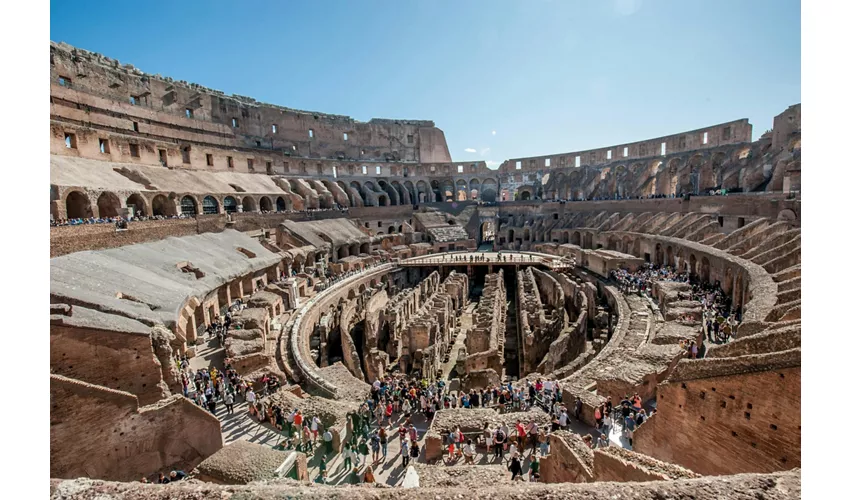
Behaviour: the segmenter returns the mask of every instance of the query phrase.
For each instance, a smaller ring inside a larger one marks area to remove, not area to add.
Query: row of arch
[[[473,177],[468,182],[464,179],[425,180],[412,181],[394,180],[388,180],[346,181],[339,180],[334,182],[348,198],[349,206],[385,206],[408,205],[424,203],[480,200],[485,201],[496,201],[499,183],[495,178],[486,178],[483,182]],[[334,192],[331,180],[321,180],[327,188]]]
[[[723,265],[721,269],[716,269],[712,272],[711,260],[705,255],[700,255],[683,247],[670,244],[664,245],[659,242],[654,245],[648,255],[649,260],[658,266],[673,266],[677,272],[685,272],[698,276],[703,283],[711,283],[715,280],[719,280],[724,293],[732,295],[734,306],[743,305],[747,296],[747,285],[743,270],[731,265]],[[647,258],[647,255],[641,255],[642,249],[642,239],[627,236],[622,238],[614,235],[608,237],[606,244],[607,249],[629,254],[642,258]]]
[[[133,208],[135,215],[156,216],[174,216],[180,214],[192,216],[203,214],[235,213],[239,211],[248,212],[262,211],[267,212],[280,212],[291,209],[291,201],[283,196],[261,196],[257,201],[251,196],[236,197],[227,195],[221,199],[208,194],[202,198],[187,194],[182,196],[158,194],[149,201],[139,193],[133,193],[123,199],[113,192],[107,191],[100,193],[93,205],[90,196],[83,191],[73,190],[65,196],[65,218],[116,217],[122,214],[123,208]]]
[[[740,180],[736,172],[740,173],[739,162],[745,161],[750,157],[751,145],[740,149],[709,152],[701,152],[688,156],[673,156],[668,158],[645,161],[638,161],[629,165],[623,164],[611,167],[593,167],[589,166],[573,168],[571,172],[558,172],[553,174],[552,181],[544,186],[546,198],[572,200],[598,197],[621,198],[659,195],[666,196],[675,196],[692,192],[703,192],[715,187],[734,188],[739,187]]]

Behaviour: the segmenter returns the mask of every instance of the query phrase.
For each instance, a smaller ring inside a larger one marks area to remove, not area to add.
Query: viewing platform
[[[453,265],[486,266],[498,265],[505,266],[518,266],[541,265],[554,270],[565,269],[571,266],[571,262],[561,257],[533,252],[520,252],[510,251],[496,252],[463,251],[421,256],[400,260],[398,265],[404,267],[423,267]]]

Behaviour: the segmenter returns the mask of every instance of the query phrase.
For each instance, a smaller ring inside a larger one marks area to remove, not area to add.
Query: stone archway
[[[262,196],[259,203],[260,207],[260,211],[265,212],[270,212],[274,210],[271,199],[267,196]]]
[[[133,216],[137,217],[141,216],[145,216],[149,215],[147,208],[147,204],[143,196],[139,193],[135,193],[126,198],[126,206],[133,209]]]
[[[186,195],[181,200],[181,213],[184,215],[193,216],[197,215],[198,211],[197,207],[197,203],[193,197]]]
[[[257,212],[256,202],[253,198],[249,196],[245,196],[242,200],[243,212]]]
[[[105,191],[99,196],[97,201],[98,213],[100,217],[117,217],[121,211],[121,205],[120,200],[116,194],[108,191]]]
[[[225,213],[231,214],[232,213],[236,213],[238,210],[238,204],[235,198],[231,196],[225,196],[223,204]]]
[[[77,191],[73,191],[67,195],[65,203],[66,205],[66,218],[72,219],[83,218],[89,218],[93,216],[90,200],[84,193]]]
[[[157,216],[171,217],[178,215],[174,201],[164,195],[160,194],[154,197],[152,201],[152,215]]]
[[[202,201],[203,213],[206,215],[216,214],[219,213],[219,201],[214,197],[210,195],[204,197]]]

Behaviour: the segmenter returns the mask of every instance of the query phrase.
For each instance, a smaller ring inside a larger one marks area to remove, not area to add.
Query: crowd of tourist
[[[697,283],[693,285],[692,293],[694,300],[698,300],[701,304],[703,309],[703,316],[702,320],[705,326],[706,336],[710,342],[719,343],[725,343],[735,338],[742,318],[742,310],[740,304],[733,310],[732,306],[733,302],[731,296],[723,292],[720,282],[716,282],[712,285]]]
[[[625,269],[616,269],[611,271],[610,278],[614,281],[621,292],[627,294],[647,294],[651,293],[652,283],[659,281],[667,281],[688,282],[689,278],[687,272],[676,272],[675,268],[671,266],[659,266],[652,264],[645,264],[634,272],[631,272]]]
[[[704,323],[707,341],[715,343],[726,343],[735,337],[741,321],[742,311],[740,304],[733,310],[733,301],[731,296],[724,292],[719,281],[712,283],[704,283],[694,275],[690,275],[686,272],[678,272],[671,266],[658,266],[647,263],[634,272],[623,269],[611,270],[610,277],[624,294],[650,294],[652,285],[655,281],[671,281],[684,282],[690,284],[690,292],[679,292],[678,299],[699,301],[702,307],[702,317],[685,316],[681,319]],[[689,356],[695,358],[698,346],[692,341],[681,346],[687,351]]]
[[[51,214],[50,227],[85,225],[98,224],[125,224],[132,222],[156,221],[195,218],[196,214],[160,215],[146,215],[141,210],[132,216],[93,217],[81,218],[68,218],[54,219]],[[285,210],[281,211],[271,210],[260,210],[256,212],[264,215],[269,214],[307,214],[310,218],[314,213],[321,212],[336,211],[344,214],[348,212],[347,208],[341,207],[336,204],[334,208],[311,208],[299,210]]]

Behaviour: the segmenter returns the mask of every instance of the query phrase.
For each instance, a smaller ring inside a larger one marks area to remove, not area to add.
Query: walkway
[[[557,256],[530,252],[511,252],[507,251],[499,252],[484,252],[473,251],[469,252],[454,252],[423,256],[404,259],[399,262],[400,266],[466,265],[478,266],[483,265],[544,265],[552,269],[563,269],[568,267],[567,261]],[[499,253],[503,259],[498,261]]]

